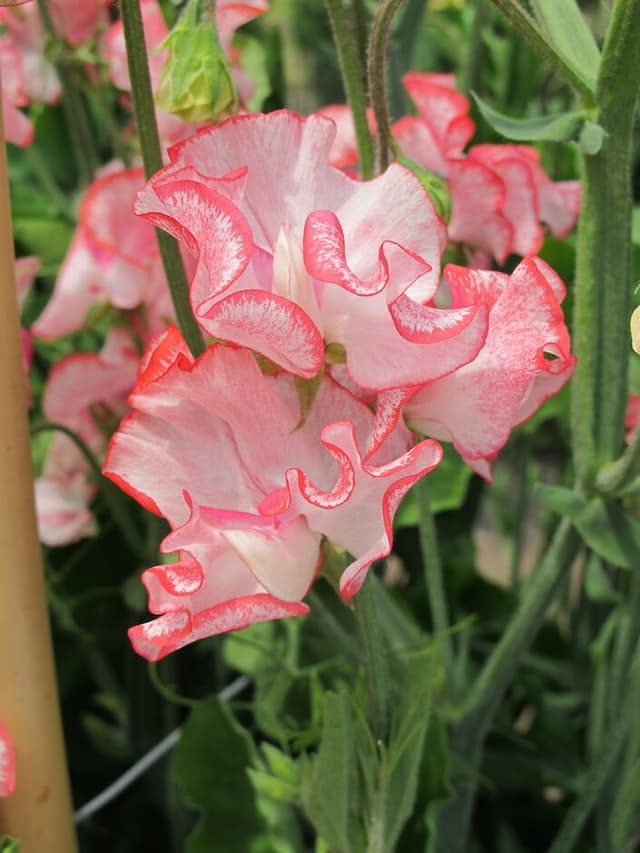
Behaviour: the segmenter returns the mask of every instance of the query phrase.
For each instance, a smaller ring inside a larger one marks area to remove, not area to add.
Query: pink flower
[[[627,407],[625,415],[625,424],[626,430],[625,440],[629,443],[632,441],[636,431],[640,422],[640,395],[630,395],[627,402]]]
[[[113,0],[50,0],[49,5],[52,18],[56,31],[70,44],[76,46],[88,41],[95,33],[98,28],[108,23],[107,7]]]
[[[474,124],[468,116],[469,101],[455,89],[452,75],[427,74],[411,72],[402,79],[418,110],[418,117],[404,117],[394,125],[393,131],[404,152],[421,166],[447,179],[451,199],[451,214],[448,230],[449,239],[475,250],[472,257],[475,264],[488,266],[493,256],[502,264],[510,253],[522,255],[534,254],[540,250],[545,233],[541,223],[545,223],[556,237],[566,236],[574,225],[579,211],[580,187],[577,181],[553,182],[543,170],[536,150],[530,146],[507,144],[473,146],[465,157],[462,150],[474,133]]]
[[[4,26],[6,30],[4,37],[15,53],[19,67],[19,72],[23,81],[24,93],[27,102],[34,102],[54,103],[60,97],[61,91],[55,68],[45,57],[45,36],[37,7],[35,3],[13,8],[0,7],[0,26]]]
[[[438,444],[429,440],[410,450],[410,434],[401,426],[390,433],[375,465],[361,457],[373,423],[372,411],[327,377],[323,378],[311,410],[303,424],[293,378],[284,374],[264,376],[250,352],[214,344],[194,363],[174,328],[153,342],[142,363],[137,385],[129,401],[133,410],[113,437],[103,472],[147,508],[166,517],[172,528],[161,549],[166,553],[177,552],[178,562],[149,568],[142,576],[156,620],[130,629],[134,649],[153,661],[199,638],[241,628],[257,621],[305,613],[308,609],[302,601],[318,570],[323,535],[354,557],[341,579],[341,594],[348,598],[357,592],[371,563],[390,552],[393,515],[402,496],[417,479],[437,465],[442,455]]]
[[[418,117],[406,116],[395,123],[392,129],[394,135],[400,143],[404,153],[425,168],[444,178],[449,172],[448,160],[459,157],[476,130],[474,123],[468,115],[470,103],[463,94],[455,90],[455,77],[451,74],[409,72],[403,76],[403,83],[418,111]]]
[[[15,788],[16,774],[16,759],[14,747],[9,732],[0,720],[0,797],[6,797],[10,796]]]
[[[445,229],[419,181],[408,170],[394,164],[382,175],[368,182],[354,181],[327,163],[335,134],[334,124],[320,115],[302,119],[288,111],[236,117],[199,133],[169,150],[171,164],[157,173],[140,195],[136,211],[181,240],[198,261],[190,292],[197,320],[210,335],[254,349],[287,370],[309,379],[323,368],[325,344],[341,344],[346,352],[348,373],[358,385],[375,390],[431,380],[451,371],[475,357],[486,335],[486,306],[472,305],[450,310],[437,309],[432,301],[439,282],[439,264]]]
[[[484,347],[473,361],[445,377],[406,394],[398,403],[404,403],[404,417],[412,428],[441,440],[452,442],[465,461],[476,471],[489,479],[491,462],[508,439],[512,429],[530,418],[545,400],[559,391],[571,376],[576,360],[570,353],[570,340],[560,306],[565,294],[564,285],[550,267],[539,258],[530,257],[523,260],[510,276],[501,273],[448,266],[444,273],[452,292],[454,304],[481,298],[489,307],[489,329]],[[386,419],[398,410],[397,401],[383,401],[382,410]]]
[[[44,338],[54,338],[78,330],[84,322],[88,310],[95,305],[108,302],[117,308],[128,310],[144,305],[149,332],[154,333],[166,325],[166,320],[172,318],[173,312],[153,229],[149,224],[133,214],[133,203],[137,192],[143,184],[143,172],[141,167],[110,172],[94,181],[85,194],[79,210],[79,226],[60,270],[52,297],[43,312],[33,325],[34,335]]]
[[[27,147],[33,142],[34,128],[29,119],[19,108],[27,105],[28,101],[25,93],[23,77],[18,53],[10,38],[5,35],[0,35],[0,76],[2,80],[2,118],[6,140],[11,143],[21,147]]]
[[[41,264],[40,259],[32,256],[20,258],[15,261],[15,280],[19,310],[22,311],[27,294],[40,268]],[[20,329],[21,336],[21,340],[23,360],[23,365],[25,376],[27,376],[31,366],[33,354],[33,347],[30,333],[25,328]]]
[[[100,427],[100,416],[109,420],[120,419],[126,408],[125,400],[135,381],[139,358],[130,338],[123,329],[113,328],[100,353],[77,353],[67,356],[54,366],[48,378],[43,398],[43,410],[47,420],[66,427],[78,435],[93,453],[101,457],[108,442],[104,426]],[[56,433],[49,448],[41,476],[35,482],[36,510],[41,541],[48,545],[68,544],[96,531],[96,525],[89,508],[96,489],[87,460],[76,444],[65,433]]]

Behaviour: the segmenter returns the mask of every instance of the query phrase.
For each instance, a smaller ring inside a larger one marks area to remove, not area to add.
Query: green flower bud
[[[214,22],[206,16],[199,16],[200,0],[189,0],[182,14],[169,34],[158,49],[168,49],[169,56],[164,66],[155,99],[158,108],[176,115],[189,122],[216,121],[229,115],[237,110],[237,98],[226,57],[220,45]]]

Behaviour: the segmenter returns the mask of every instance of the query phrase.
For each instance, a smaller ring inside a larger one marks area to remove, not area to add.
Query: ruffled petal
[[[7,797],[12,794],[15,788],[16,778],[16,758],[15,751],[11,737],[8,730],[0,720],[0,797]]]

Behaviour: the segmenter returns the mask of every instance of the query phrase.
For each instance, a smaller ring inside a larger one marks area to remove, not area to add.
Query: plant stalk
[[[154,104],[139,0],[121,0],[121,8],[135,116],[143,158],[145,175],[148,179],[163,166],[156,121]],[[156,228],[156,235],[179,327],[192,354],[197,357],[204,351],[205,345],[202,334],[191,309],[188,284],[177,241],[164,231]]]
[[[369,92],[376,123],[377,142],[376,149],[376,173],[379,174],[385,171],[389,163],[389,153],[393,148],[387,89],[387,46],[392,22],[403,0],[383,0],[377,11],[371,29],[368,59],[368,70]]]
[[[343,0],[325,0],[326,7],[337,52],[345,94],[352,113],[355,132],[359,151],[360,169],[363,179],[368,180],[373,176],[373,146],[369,131],[366,111],[367,99],[354,38],[344,9]]]
[[[354,600],[354,610],[357,622],[366,676],[369,699],[369,716],[373,734],[376,739],[385,743],[389,733],[390,717],[390,674],[386,640],[381,630],[376,604],[373,578],[368,577]]]

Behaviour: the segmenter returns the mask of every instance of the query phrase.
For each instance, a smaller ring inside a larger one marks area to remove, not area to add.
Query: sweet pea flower
[[[579,212],[580,186],[578,181],[553,182],[544,172],[536,149],[525,145],[502,144],[473,146],[465,156],[462,151],[473,135],[474,125],[468,114],[469,104],[465,96],[455,90],[453,76],[411,72],[402,79],[418,110],[418,117],[402,117],[392,129],[404,152],[419,165],[446,179],[451,199],[451,216],[448,225],[448,238],[469,248],[474,265],[489,266],[493,257],[502,265],[509,254],[534,254],[540,250],[545,233],[541,223],[545,223],[555,237],[564,237],[572,230]]]
[[[0,720],[0,797],[6,797],[10,796],[15,788],[16,774],[16,759],[14,747],[9,733],[4,724]]]
[[[165,553],[177,553],[177,562],[152,567],[143,574],[151,612],[159,618],[129,630],[135,651],[152,661],[200,638],[244,627],[254,622],[305,613],[309,608],[302,602],[320,566],[322,536],[349,553],[353,559],[341,577],[341,593],[347,599],[358,591],[372,562],[391,552],[393,517],[400,500],[413,483],[439,463],[442,451],[436,442],[425,441],[410,450],[411,436],[401,425],[390,430],[374,464],[361,456],[374,420],[371,410],[326,376],[322,377],[312,408],[303,421],[293,377],[282,373],[264,376],[251,352],[214,343],[194,362],[175,328],[154,340],[144,358],[130,403],[132,410],[112,439],[102,471],[146,508],[166,518],[172,529],[160,548]]]
[[[252,348],[285,369],[306,379],[317,375],[325,362],[325,345],[337,344],[344,348],[348,373],[360,387],[377,390],[436,379],[474,358],[486,335],[486,307],[481,304],[446,310],[436,307],[433,301],[439,282],[439,264],[445,237],[444,226],[418,179],[395,163],[382,175],[368,182],[355,181],[328,164],[335,131],[333,122],[316,114],[305,119],[285,110],[265,115],[242,115],[200,132],[169,150],[170,164],[151,178],[135,207],[140,214],[178,238],[198,261],[191,285],[191,301],[199,323],[211,336]]]
[[[59,272],[52,297],[32,328],[36,337],[55,338],[81,328],[91,307],[105,302],[127,311],[143,305],[147,330],[142,335],[144,339],[166,326],[166,321],[174,316],[153,228],[133,212],[134,199],[144,180],[142,168],[111,170],[96,179],[88,189],[80,205],[78,228]]]
[[[106,446],[107,437],[96,419],[97,410],[107,407],[109,419],[121,417],[126,408],[126,397],[134,384],[139,358],[129,335],[123,329],[113,328],[99,353],[75,353],[64,358],[53,367],[48,378],[43,398],[43,412],[48,421],[65,427],[78,435],[91,451],[101,459]],[[89,464],[81,450],[67,434],[57,432],[49,447],[41,475],[35,482],[36,511],[41,542],[51,546],[67,544],[96,532],[96,524],[89,507],[96,490]]]
[[[392,131],[406,155],[428,170],[442,177],[447,177],[449,170],[449,160],[460,156],[475,132],[475,124],[469,116],[469,103],[467,98],[455,89],[455,79],[453,74],[409,72],[401,79],[418,112],[418,116],[405,116],[393,125]]]
[[[59,81],[54,67],[45,57],[45,34],[36,3],[29,3],[23,6],[12,8],[0,7],[0,27],[5,29],[4,37],[5,44],[10,46],[17,61],[20,74],[23,81],[24,95],[27,102],[35,102],[54,103],[59,99],[61,92]]]
[[[508,439],[512,429],[530,418],[545,400],[559,391],[571,376],[577,360],[570,353],[570,340],[560,305],[565,295],[564,285],[555,272],[540,258],[528,257],[522,261],[510,276],[494,271],[475,270],[451,265],[444,269],[455,303],[475,298],[483,299],[489,310],[489,328],[485,344],[473,361],[440,380],[381,399],[378,419],[387,431],[402,407],[406,422],[415,430],[443,441],[451,441],[466,463],[484,477],[490,480],[491,463]]]
[[[20,147],[27,147],[32,143],[34,135],[34,129],[30,120],[19,108],[28,105],[18,51],[6,35],[0,35],[0,75],[2,82],[1,102],[2,118],[6,140],[11,143]]]
[[[628,444],[632,441],[640,422],[640,395],[631,395],[628,398],[624,421],[626,430],[625,439]]]

